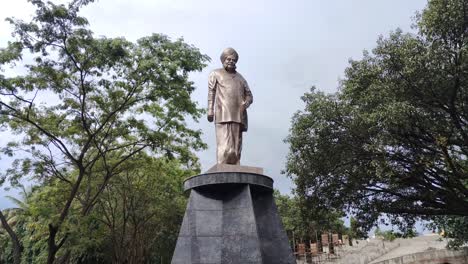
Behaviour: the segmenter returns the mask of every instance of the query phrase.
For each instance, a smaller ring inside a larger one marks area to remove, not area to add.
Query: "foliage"
[[[445,215],[468,217],[468,94],[468,15],[468,0],[430,0],[426,9],[417,18],[418,34],[404,33],[398,29],[385,38],[381,37],[372,53],[365,52],[362,59],[351,61],[339,91],[333,94],[324,94],[314,88],[302,97],[306,105],[305,109],[295,114],[287,141],[290,145],[286,171],[294,180],[297,186],[297,193],[305,200],[338,210],[349,210],[364,230],[370,229],[382,213],[386,213],[393,224],[399,224],[403,231],[410,230],[417,219]]]
[[[305,234],[306,232],[302,230],[304,225],[303,223],[303,219],[301,218],[300,209],[298,205],[297,199],[294,198],[287,195],[282,195],[278,190],[274,190],[274,197],[276,205],[277,205],[278,213],[282,220],[283,226],[286,231],[292,231],[296,232],[300,234]]]
[[[278,210],[280,216],[285,230],[294,232],[294,236],[301,240],[306,240],[310,239],[315,241],[318,235],[324,232],[334,232],[344,234],[348,234],[349,230],[344,226],[344,222],[341,218],[344,214],[333,211],[317,207],[306,206],[296,195],[292,197],[280,194],[279,191],[275,190],[274,195]]]
[[[358,239],[368,238],[367,232],[363,231],[356,219],[354,217],[350,217],[350,226],[349,235],[351,238]]]
[[[21,259],[21,256],[29,255],[32,249],[30,241],[34,239],[35,234],[28,231],[31,226],[31,224],[34,220],[33,212],[35,208],[31,207],[31,203],[37,188],[37,187],[26,188],[22,185],[19,199],[10,195],[5,197],[12,201],[15,207],[9,208],[2,211],[5,214],[8,224],[14,232],[20,244],[20,248],[21,252],[18,260],[12,259],[15,248],[11,238],[4,238],[5,243],[4,252],[4,256],[0,255],[0,263],[20,263]],[[0,234],[4,231],[0,228]]]
[[[440,231],[445,238],[450,238],[448,241],[448,247],[451,248],[457,249],[468,244],[468,217],[452,216],[438,216],[432,218],[432,222],[427,225],[434,231]]]
[[[198,162],[192,151],[205,147],[200,138],[200,132],[187,128],[185,121],[189,119],[197,120],[203,111],[189,98],[195,88],[188,78],[190,72],[201,70],[209,58],[181,40],[171,41],[167,36],[155,34],[140,39],[135,43],[119,38],[94,37],[85,18],[78,16],[80,8],[91,1],[74,0],[68,5],[32,0],[37,13],[30,23],[11,18],[9,20],[15,28],[13,34],[16,39],[5,48],[0,50],[0,68],[17,65],[23,67],[17,72],[25,72],[14,76],[0,75],[0,122],[17,136],[2,150],[2,154],[15,157],[12,167],[0,177],[0,184],[8,179],[14,187],[23,178],[32,179],[43,188],[37,195],[37,207],[35,213],[49,217],[37,221],[36,231],[47,248],[47,256],[42,263],[51,263],[68,259],[74,252],[60,250],[74,236],[69,226],[90,216],[113,177],[122,173],[131,159],[141,153],[157,157],[177,158],[187,169],[198,169]],[[27,63],[22,61],[22,56],[34,56],[33,63]],[[48,238],[42,239],[45,232]]]
[[[387,241],[392,241],[396,239],[397,238],[412,238],[417,236],[418,235],[416,231],[413,229],[412,229],[409,231],[404,233],[393,231],[395,230],[388,230],[384,231],[380,230],[381,229],[377,227],[374,233],[376,237],[379,237]]]
[[[156,159],[140,153],[129,161],[122,172],[114,177],[106,187],[96,205],[96,209],[87,215],[83,216],[80,209],[79,196],[72,204],[69,215],[62,228],[67,234],[67,239],[58,255],[59,258],[69,251],[68,263],[169,263],[175,244],[186,203],[186,198],[183,194],[182,185],[183,179],[198,172],[184,169],[178,160],[170,160],[162,158]],[[7,212],[17,211],[21,213],[11,225],[20,238],[24,247],[22,258],[23,263],[43,263],[47,261],[48,253],[47,246],[48,230],[46,225],[57,212],[57,208],[64,202],[62,189],[67,187],[65,183],[56,180],[54,185],[38,186],[23,199],[18,209],[11,209]],[[0,243],[5,244],[4,251],[0,257],[0,263],[12,263],[12,246],[9,238],[0,233]]]
[[[0,264],[9,263],[14,263],[13,248],[13,243],[11,238],[7,231],[3,228],[1,228],[0,231]],[[2,212],[6,219],[10,219],[10,214],[9,210],[6,210]]]
[[[96,216],[106,227],[106,248],[111,249],[107,256],[112,256],[114,262],[137,263],[154,263],[169,262],[172,256],[185,209],[186,198],[183,194],[183,180],[187,177],[197,173],[189,170],[183,170],[177,161],[157,160],[148,157],[141,158],[130,168],[117,177],[106,189],[101,200],[98,205],[99,210]]]
[[[382,231],[378,228],[377,228],[374,233],[376,237],[379,237],[383,239],[384,240],[388,241],[392,241],[396,239],[397,237],[393,231],[392,230]]]

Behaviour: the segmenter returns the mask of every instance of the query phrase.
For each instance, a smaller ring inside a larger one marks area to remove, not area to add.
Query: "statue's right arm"
[[[217,83],[216,74],[213,70],[209,76],[208,87],[208,117],[207,117],[209,122],[212,122],[214,118],[214,104],[216,92],[216,85]]]

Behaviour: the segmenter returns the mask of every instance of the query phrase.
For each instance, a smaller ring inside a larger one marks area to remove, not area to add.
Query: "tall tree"
[[[7,217],[0,209],[0,221],[1,225],[8,235],[11,240],[12,244],[13,258],[13,263],[16,264],[20,264],[21,262],[22,249],[22,245],[19,239],[17,234],[13,229],[11,225],[8,221]],[[2,258],[0,254],[0,260],[2,260],[3,256]]]
[[[119,38],[94,37],[85,18],[78,16],[80,8],[93,0],[74,0],[68,5],[59,5],[39,0],[29,0],[36,8],[36,14],[31,22],[9,19],[15,28],[13,35],[17,38],[5,48],[0,50],[0,67],[22,64],[24,73],[13,76],[0,75],[0,122],[8,127],[20,139],[10,143],[2,150],[5,155],[17,155],[12,167],[0,179],[1,184],[7,177],[14,185],[20,178],[30,176],[40,184],[56,184],[56,180],[66,183],[63,189],[63,204],[58,204],[47,225],[48,233],[48,264],[59,260],[56,256],[68,237],[67,231],[63,229],[74,201],[79,198],[81,216],[86,216],[92,211],[112,177],[119,173],[129,159],[143,151],[156,156],[176,156],[189,167],[196,163],[196,158],[191,152],[205,146],[200,139],[200,132],[187,128],[184,121],[188,118],[198,120],[201,111],[190,97],[194,87],[188,76],[189,72],[201,70],[209,58],[181,40],[172,41],[166,36],[155,34],[140,39],[135,43]],[[22,56],[34,56],[32,64],[22,62]],[[61,260],[66,260],[70,252],[61,252]],[[18,156],[18,151],[25,151],[24,155]]]
[[[21,236],[17,234],[19,229],[24,229],[24,225],[26,224],[26,216],[29,212],[29,200],[32,194],[32,190],[28,191],[24,186],[20,186],[22,190],[20,199],[12,196],[7,196],[5,197],[12,201],[15,206],[11,208],[0,210],[0,221],[1,225],[10,238],[12,243],[13,263],[17,264],[21,264],[21,258],[23,250],[23,245],[21,241]],[[0,256],[0,262],[2,259],[1,254]]]
[[[196,174],[194,171],[181,169],[180,165],[176,160],[156,159],[140,155],[130,166],[113,180],[112,184],[107,186],[98,204],[99,209],[94,215],[105,227],[109,252],[105,252],[107,256],[112,256],[113,263],[169,263],[176,244],[180,224],[184,214],[186,202],[182,187],[184,178]]]
[[[279,217],[280,215],[285,230],[295,232],[299,237],[303,237],[308,233],[307,228],[303,218],[302,218],[298,201],[295,197],[290,197],[289,195],[285,195],[281,194],[278,190],[275,190],[274,193],[275,202],[277,206]]]
[[[465,246],[468,241],[468,216],[461,217],[453,216],[438,216],[431,218],[432,221],[427,225],[435,231],[439,231],[443,237],[452,238],[448,242],[448,246],[451,248],[457,248]]]
[[[468,0],[430,0],[422,13],[417,16],[416,26],[419,30],[415,35],[397,30],[385,38],[381,37],[372,53],[365,52],[362,60],[351,60],[339,91],[334,94],[325,94],[314,89],[302,97],[307,107],[294,116],[288,142],[290,146],[286,172],[295,180],[298,193],[306,199],[313,200],[331,208],[350,209],[360,224],[369,229],[383,212],[388,214],[392,220],[409,228],[417,217],[431,217],[441,215],[468,217],[468,12]],[[408,221],[397,221],[402,218]]]
[[[344,213],[336,211],[330,208],[326,208],[308,203],[311,201],[303,200],[302,201],[300,196],[281,195],[276,189],[274,193],[276,203],[278,208],[278,212],[282,220],[285,230],[294,232],[295,239],[304,240],[309,240],[316,241],[321,233],[326,232],[348,233],[347,229],[344,225],[344,221],[340,219],[344,216]]]
[[[97,201],[95,209],[84,217],[81,212],[80,197],[86,195],[85,188],[80,189],[78,196],[71,205],[69,215],[62,228],[67,234],[67,239],[62,246],[60,256],[68,254],[67,263],[169,263],[175,246],[180,224],[182,220],[186,203],[186,198],[183,193],[182,184],[183,180],[190,175],[196,174],[197,171],[188,170],[176,159],[154,158],[141,152],[127,161],[121,172],[113,177]],[[25,211],[12,223],[13,218],[9,217],[11,225],[24,249],[22,261],[28,263],[43,263],[47,261],[47,242],[48,234],[47,225],[51,217],[56,217],[57,207],[63,206],[65,194],[62,189],[67,188],[65,181],[56,180],[44,186],[37,186],[27,199],[27,210],[20,209],[16,211]],[[3,257],[0,253],[0,264],[2,259],[10,264],[13,254],[12,242],[5,243],[6,236],[0,234],[0,243],[4,243],[6,253]],[[91,184],[100,184],[97,180]]]

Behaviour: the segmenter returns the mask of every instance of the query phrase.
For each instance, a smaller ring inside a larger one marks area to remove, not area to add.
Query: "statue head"
[[[239,56],[237,52],[232,48],[226,48],[222,53],[220,57],[222,63],[224,68],[229,72],[235,72],[236,68],[236,64],[238,60]]]

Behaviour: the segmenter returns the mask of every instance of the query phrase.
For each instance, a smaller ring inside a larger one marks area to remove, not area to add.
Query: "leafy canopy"
[[[281,194],[276,189],[274,192],[275,201],[277,205],[278,211],[285,229],[288,231],[289,239],[291,240],[295,239],[300,241],[309,240],[316,241],[319,235],[326,232],[331,232],[343,234],[350,234],[349,229],[344,226],[344,222],[341,218],[345,215],[343,213],[328,209],[308,205],[308,200],[302,200],[300,196],[290,196]]]
[[[449,215],[466,218],[468,214],[468,18],[468,0],[430,0],[426,8],[416,19],[417,34],[405,33],[398,29],[387,37],[380,37],[372,53],[365,52],[361,60],[351,60],[339,91],[333,94],[325,94],[314,89],[302,97],[306,105],[305,109],[295,114],[289,136],[286,140],[290,145],[286,171],[295,181],[298,193],[312,204],[319,204],[327,208],[350,209],[361,226],[370,228],[382,213],[388,214],[394,223],[400,223],[403,229],[411,227],[416,218]]]
[[[156,34],[141,38],[134,43],[123,38],[95,37],[89,28],[87,19],[78,15],[80,8],[93,0],[75,0],[66,5],[38,0],[29,0],[37,8],[33,21],[27,22],[11,18],[7,20],[14,26],[13,35],[15,39],[4,48],[0,49],[0,70],[14,66],[19,67],[15,76],[0,74],[0,121],[3,127],[16,136],[2,150],[2,154],[14,157],[13,165],[0,178],[0,185],[8,178],[14,187],[22,179],[27,177],[44,186],[56,187],[59,180],[64,186],[61,193],[63,204],[57,204],[58,212],[44,227],[49,232],[47,263],[53,263],[57,253],[66,241],[69,235],[61,229],[69,216],[70,209],[77,206],[83,216],[90,214],[111,179],[125,168],[126,162],[142,152],[154,157],[177,158],[187,168],[198,169],[198,163],[193,151],[206,147],[200,138],[201,132],[187,127],[186,120],[197,120],[203,112],[190,97],[195,88],[189,77],[190,72],[202,70],[209,58],[181,39],[172,42],[167,36]],[[80,204],[75,205],[76,198]]]

